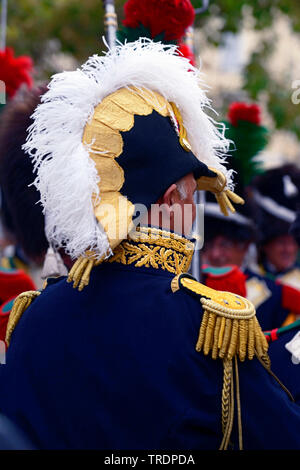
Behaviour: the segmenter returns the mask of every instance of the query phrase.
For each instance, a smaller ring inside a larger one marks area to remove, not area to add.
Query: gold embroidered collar
[[[122,241],[120,245],[115,249],[112,257],[107,260],[111,263],[116,262],[125,265],[132,265],[136,267],[151,267],[157,269],[162,269],[174,274],[180,274],[187,271],[190,265],[193,256],[194,244],[180,235],[163,230],[151,227],[137,227],[130,235],[127,239]]]

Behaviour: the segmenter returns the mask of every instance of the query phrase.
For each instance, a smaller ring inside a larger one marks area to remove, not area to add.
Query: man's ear
[[[160,202],[162,203],[160,204],[166,204],[170,207],[174,204],[178,202],[180,198],[179,195],[176,184],[172,184],[165,192],[161,198]]]

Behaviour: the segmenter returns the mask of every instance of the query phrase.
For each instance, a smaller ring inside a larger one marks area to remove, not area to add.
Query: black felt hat
[[[300,208],[300,169],[296,166],[292,164],[287,164],[280,167],[269,170],[255,178],[252,185],[252,191],[255,204],[255,211],[257,222],[259,229],[259,236],[262,244],[278,236],[288,234],[291,226],[296,218],[296,213]]]

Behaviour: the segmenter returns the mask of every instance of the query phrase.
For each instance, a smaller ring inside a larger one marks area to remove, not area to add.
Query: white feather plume
[[[109,244],[105,232],[95,218],[93,198],[99,200],[99,178],[94,163],[89,157],[89,149],[81,143],[85,125],[92,116],[95,108],[105,97],[122,87],[129,86],[141,87],[158,92],[168,100],[174,102],[180,110],[190,143],[195,155],[206,164],[224,172],[231,188],[231,173],[224,166],[228,143],[224,136],[224,129],[216,124],[205,112],[205,108],[211,109],[199,71],[191,65],[187,58],[176,55],[176,46],[168,46],[142,38],[135,42],[117,46],[102,56],[94,55],[79,69],[73,72],[60,73],[53,76],[47,92],[33,114],[34,123],[30,126],[28,138],[23,148],[32,156],[37,174],[34,184],[41,194],[41,203],[47,216],[46,233],[49,241],[56,247],[62,246],[74,259],[84,254],[87,249],[91,249],[100,257],[109,252]]]

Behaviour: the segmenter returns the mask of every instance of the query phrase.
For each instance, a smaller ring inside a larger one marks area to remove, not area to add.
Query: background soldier
[[[203,258],[208,266],[204,266],[204,282],[210,284],[212,275],[218,278],[217,287],[222,290],[231,290],[246,296],[255,306],[258,319],[263,330],[268,330],[282,326],[284,322],[290,322],[294,320],[294,312],[292,320],[287,318],[291,311],[300,313],[300,292],[278,284],[253,268],[253,255],[249,249],[253,247],[253,243],[257,241],[258,233],[256,223],[258,211],[249,192],[249,186],[255,175],[262,171],[258,158],[267,141],[267,129],[261,125],[260,109],[256,104],[232,103],[228,112],[228,119],[225,123],[226,127],[226,136],[233,141],[232,157],[230,161],[232,168],[236,171],[237,192],[245,199],[245,205],[239,207],[236,212],[226,217],[217,210],[216,204],[208,193],[205,207],[205,214]],[[244,274],[239,276],[235,266],[238,266]]]

